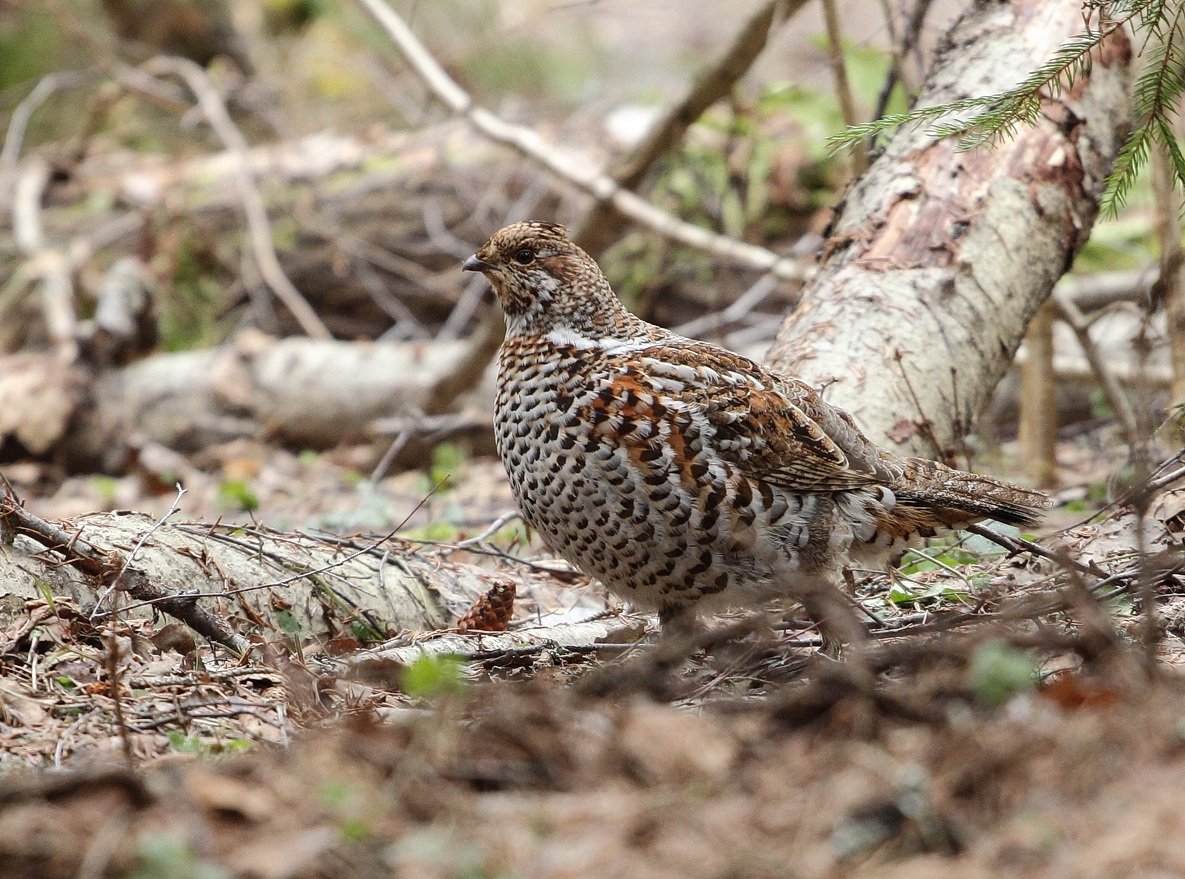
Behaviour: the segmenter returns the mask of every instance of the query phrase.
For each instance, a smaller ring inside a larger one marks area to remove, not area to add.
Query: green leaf
[[[971,689],[982,703],[994,707],[1002,705],[1020,693],[1034,690],[1038,680],[1038,664],[1035,656],[1031,651],[1021,650],[1001,640],[989,640],[977,646],[973,654],[968,671]]]
[[[290,610],[285,609],[275,610],[275,618],[280,631],[287,635],[296,636],[300,634],[302,630],[302,626],[297,618]]]
[[[410,696],[427,699],[444,694],[454,694],[463,690],[465,683],[463,674],[464,662],[460,657],[450,654],[435,656],[425,654],[403,669],[401,683],[403,691]]]
[[[223,506],[248,512],[258,509],[261,502],[248,482],[241,480],[227,480],[219,485],[219,499]]]

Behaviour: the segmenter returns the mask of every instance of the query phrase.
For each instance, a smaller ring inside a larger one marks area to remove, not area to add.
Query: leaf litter
[[[612,617],[623,642],[581,651],[553,645],[481,650],[492,636],[450,634],[476,643],[469,663],[429,656],[410,664],[350,640],[308,643],[271,631],[244,661],[211,647],[165,616],[93,623],[72,599],[46,595],[8,608],[0,638],[0,876],[480,877],[559,876],[1124,876],[1185,873],[1185,814],[1178,805],[1185,772],[1185,698],[1178,669],[1185,652],[1176,605],[1185,583],[1169,562],[1180,559],[1179,499],[1170,490],[1151,508],[1148,545],[1165,564],[1150,573],[1163,626],[1151,675],[1140,647],[1131,517],[1116,515],[1062,533],[1061,551],[1118,578],[1098,596],[1047,560],[997,553],[976,539],[932,545],[898,578],[856,572],[850,587],[875,616],[876,648],[864,666],[818,659],[813,634],[791,609],[719,621],[731,637],[706,637],[682,655],[631,643],[642,631],[633,619]],[[547,562],[516,570],[518,601],[499,589],[468,616],[483,629],[589,618],[606,604],[576,578],[551,576]],[[455,553],[480,560],[481,545],[528,557],[539,551],[499,518],[509,505],[492,480],[465,480],[426,511],[425,519],[464,508],[469,486],[482,500],[444,541],[452,545],[495,531]],[[324,462],[285,463],[313,474],[296,499],[287,487],[278,505],[296,518],[335,496]],[[405,477],[378,486],[391,497],[423,487]],[[409,647],[440,636],[424,633],[401,641]]]

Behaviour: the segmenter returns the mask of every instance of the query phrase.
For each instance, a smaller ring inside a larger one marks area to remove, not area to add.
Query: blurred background
[[[410,500],[433,472],[490,468],[487,493],[505,503],[489,453],[488,342],[501,324],[482,280],[461,275],[457,265],[500,225],[530,216],[580,226],[592,200],[529,158],[492,142],[444,108],[361,3],[350,0],[0,0],[0,354],[6,358],[0,381],[0,460],[21,490],[46,499],[49,513],[168,503],[177,474],[186,474],[194,511],[250,514],[261,507],[294,524],[346,488],[331,522],[382,527],[392,496],[380,495],[372,511],[353,489],[403,485]],[[762,51],[752,50],[688,133],[646,164],[636,188],[662,210],[700,227],[809,261],[861,156],[830,149],[825,139],[852,123],[905,109],[959,3],[839,1],[830,31],[819,4],[788,7]],[[480,106],[535,132],[577,170],[613,172],[736,43],[767,2],[647,0],[423,0],[391,4],[440,64]],[[762,358],[797,288],[625,223],[595,253],[623,300],[645,318]],[[1162,408],[1172,396],[1163,318],[1147,319],[1165,222],[1180,230],[1145,178],[1120,215],[1098,225],[1070,280],[1098,293],[1088,304],[1095,342],[1122,379]],[[1124,448],[1112,443],[1113,413],[1070,329],[1055,320],[1045,327],[1056,365],[1057,435],[1012,464],[1020,391],[1013,375],[970,441],[978,466],[1024,472],[1075,506],[1101,501]],[[291,506],[296,485],[323,486],[319,498]],[[382,351],[327,346],[329,342],[382,341]],[[209,106],[226,118],[209,125]]]

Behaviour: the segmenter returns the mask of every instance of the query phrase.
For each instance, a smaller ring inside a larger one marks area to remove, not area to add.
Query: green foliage
[[[219,341],[217,319],[224,306],[223,287],[214,275],[215,263],[213,255],[203,251],[197,243],[195,234],[191,234],[179,243],[175,259],[171,290],[158,301],[161,346],[168,351],[181,351],[210,345]]]
[[[968,671],[969,683],[977,698],[986,705],[993,707],[1002,705],[1018,694],[1034,690],[1038,680],[1038,664],[1035,655],[1030,651],[1022,650],[1000,640],[989,640],[977,646],[972,656]]]
[[[253,511],[259,508],[260,501],[250,484],[243,480],[226,480],[219,485],[219,499],[222,506],[232,510]]]
[[[296,250],[300,241],[301,227],[300,221],[291,216],[281,216],[271,222],[272,241],[276,250],[282,252]]]
[[[290,610],[281,608],[274,611],[276,621],[277,625],[281,632],[287,635],[295,637],[300,635],[303,629],[298,619]]]
[[[998,545],[978,535],[960,534],[931,540],[925,548],[906,552],[895,573],[902,579],[895,579],[886,596],[888,600],[899,606],[923,606],[954,602],[966,602],[972,592],[986,586],[989,578],[985,572],[962,572],[960,568],[982,563],[985,558],[1000,555],[1003,551]],[[949,579],[923,585],[911,580],[916,574],[945,571],[959,578],[960,584],[952,585]],[[993,528],[1016,535],[1016,529],[993,522]]]
[[[912,551],[907,553],[903,558],[899,569],[900,573],[906,576],[925,571],[943,570],[943,566],[952,567],[977,563],[981,557],[977,554],[958,546],[949,546],[939,551],[920,553]]]
[[[572,106],[591,97],[588,86],[597,81],[595,71],[598,60],[593,51],[595,43],[555,45],[551,42],[538,39],[532,32],[505,34],[501,39],[485,43],[464,62],[463,69],[468,79],[484,91],[496,94],[512,94],[527,98],[548,99]]]
[[[1137,30],[1142,32],[1147,46],[1145,63],[1135,83],[1133,94],[1133,113],[1136,126],[1122,146],[1108,181],[1103,210],[1112,214],[1123,204],[1153,147],[1163,150],[1170,160],[1174,185],[1185,191],[1185,159],[1173,129],[1172,120],[1185,89],[1185,36],[1181,31],[1185,10],[1178,0],[1120,0],[1114,6],[1127,10],[1130,17],[1135,19]]]
[[[523,521],[517,521],[499,530],[491,537],[489,542],[493,545],[508,549],[520,546],[526,546],[530,540],[530,534],[528,526]]]
[[[463,660],[457,656],[448,654],[437,656],[425,654],[403,669],[401,683],[403,691],[414,698],[429,699],[442,695],[451,695],[461,692],[465,685]]]
[[[482,843],[465,839],[458,830],[433,827],[427,827],[420,829],[411,829],[388,848],[383,854],[395,868],[395,876],[439,876],[451,879],[510,879],[508,874],[491,869],[488,865],[490,857]]]
[[[466,456],[461,447],[452,443],[444,442],[434,446],[432,453],[432,462],[420,486],[423,494],[434,493],[443,494],[455,487],[464,467]]]
[[[1185,403],[1170,406],[1166,420],[1166,422],[1175,424],[1176,426],[1185,428]]]
[[[54,66],[58,48],[62,42],[62,29],[54,10],[30,4],[30,9],[19,18],[10,12],[13,26],[0,29],[0,91],[49,72]]]
[[[115,502],[118,485],[118,480],[112,477],[106,476],[92,476],[89,481],[91,487],[100,497],[103,503],[107,506],[111,506]]]
[[[959,150],[987,147],[1038,121],[1043,98],[1060,94],[1091,69],[1092,53],[1108,36],[1130,23],[1144,41],[1144,64],[1134,86],[1134,127],[1119,151],[1102,203],[1103,214],[1114,215],[1130,194],[1152,148],[1159,148],[1169,157],[1175,186],[1185,190],[1185,157],[1170,124],[1185,90],[1185,32],[1182,27],[1185,9],[1178,0],[1098,0],[1085,6],[1098,12],[1097,25],[1065,41],[1052,57],[1025,76],[1016,86],[1004,92],[890,114],[871,122],[851,127],[831,138],[832,146],[840,148],[883,135],[903,125],[930,124],[929,134],[935,138],[956,137]]]
[[[328,0],[262,0],[262,4],[266,23],[271,33],[281,33],[288,30],[300,30],[314,20],[323,16],[329,11]]]
[[[324,806],[335,811],[340,810],[356,798],[357,792],[353,785],[344,780],[334,780],[323,784],[319,791],[319,798]]]
[[[364,617],[359,617],[350,621],[349,625],[351,633],[360,644],[366,644],[380,641],[387,637],[387,633],[370,624]]]
[[[944,583],[938,583],[922,589],[912,589],[909,584],[898,581],[892,584],[887,595],[888,599],[896,605],[911,607],[964,601],[967,597],[966,593],[955,589]]]
[[[652,195],[656,203],[685,220],[745,241],[773,240],[799,228],[810,209],[833,203],[835,191],[844,179],[844,165],[825,144],[825,137],[844,123],[837,99],[830,89],[806,88],[788,83],[771,83],[753,94],[738,88],[730,100],[719,102],[696,122],[681,148],[661,159]],[[716,275],[712,258],[691,248],[676,248],[650,234],[631,234],[623,237],[602,256],[602,266],[624,302],[634,310],[644,307],[644,296],[662,284],[664,267],[677,263],[682,277],[693,276],[708,280]],[[847,47],[844,52],[856,99],[872,107],[892,61],[883,51],[860,47]],[[889,105],[891,110],[904,106],[902,92],[895,90]],[[787,170],[793,168],[794,180],[785,179]]]
[[[636,312],[642,310],[645,293],[660,279],[669,256],[669,244],[645,233],[635,232],[624,236],[607,250],[600,261],[607,276],[627,307]],[[687,251],[687,263],[679,262],[686,272],[697,273],[702,265],[706,268],[703,254]],[[683,194],[676,194],[674,198],[683,199]]]
[[[42,577],[38,575],[33,575],[33,581],[38,594],[51,610],[57,613],[57,604],[56,597],[50,584]]]
[[[1074,272],[1086,274],[1099,271],[1113,271],[1127,269],[1142,269],[1157,257],[1157,247],[1149,212],[1139,212],[1132,216],[1126,215],[1098,223],[1092,228],[1091,236],[1074,262]],[[1142,174],[1128,197],[1134,208],[1151,199],[1151,189],[1147,180],[1147,174]]]
[[[338,829],[343,839],[352,842],[361,842],[373,836],[374,829],[371,822],[357,813],[361,804],[361,800],[355,787],[345,780],[337,780],[323,784],[319,792],[322,803],[338,820]]]
[[[442,543],[456,542],[462,531],[456,524],[441,521],[399,532],[401,537],[411,540],[420,540],[429,542]]]

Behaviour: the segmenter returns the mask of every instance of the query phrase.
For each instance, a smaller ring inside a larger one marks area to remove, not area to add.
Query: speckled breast
[[[495,415],[496,442],[515,498],[526,520],[541,534],[551,549],[622,597],[645,609],[677,608],[704,596],[769,579],[776,563],[793,562],[793,546],[806,544],[814,500],[788,495],[742,477],[713,455],[689,413],[668,406],[644,389],[623,391],[619,376],[594,352],[543,351],[510,342],[501,353]]]

